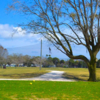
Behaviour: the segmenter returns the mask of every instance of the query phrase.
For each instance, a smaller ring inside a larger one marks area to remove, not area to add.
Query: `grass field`
[[[89,77],[89,73],[87,68],[62,68],[58,67],[60,68],[49,68],[49,70],[53,70],[64,71],[65,73],[63,75],[64,78],[73,79],[73,80],[82,81],[87,81]],[[100,81],[100,68],[98,68],[97,67],[96,72],[97,81]],[[46,70],[46,69],[45,68],[45,70]]]
[[[87,68],[67,68],[69,69],[65,70],[65,74],[64,72],[63,77],[71,79],[74,79],[80,81],[87,81],[89,77],[89,73]],[[96,72],[97,81],[100,81],[100,68],[98,68],[97,67]]]
[[[81,81],[77,82],[62,82],[38,81],[8,81],[4,80],[6,81],[0,81],[0,100],[100,100],[100,82],[85,82]],[[51,70],[65,71],[65,74],[64,72],[63,77],[68,78],[80,80],[87,80],[88,78],[88,69],[84,68],[42,68],[42,70],[39,70],[39,68],[34,68],[28,67],[22,68],[24,67],[13,68],[9,67],[11,68],[4,69],[0,69],[0,78],[17,78],[32,77],[40,75],[50,71]],[[100,69],[97,69],[97,78],[99,81],[100,77]]]
[[[0,68],[0,78],[16,78],[14,79],[19,78],[28,78],[38,76],[48,72],[50,72],[50,70],[52,70],[65,71],[65,73],[63,75],[64,78],[67,78],[76,80],[80,81],[84,81],[88,80],[89,74],[88,69],[86,68],[42,68],[40,71],[39,68],[35,67],[17,67],[16,69],[12,67],[7,67],[7,69],[4,69]],[[97,81],[100,81],[100,68],[97,68],[96,71]]]
[[[62,77],[75,80],[80,81],[87,81],[89,77],[89,73],[87,68],[62,68],[58,67],[60,68],[48,68],[50,69],[46,68],[49,70],[53,70],[64,71],[65,72],[62,76]],[[97,81],[100,81],[100,68],[98,68],[97,67],[96,72]],[[46,70],[46,69],[45,68],[45,70]]]
[[[34,81],[36,82],[30,81],[0,81],[0,100],[100,100],[100,83],[98,82],[57,82],[41,81]],[[32,85],[29,84],[32,83]]]
[[[26,78],[35,77],[46,73],[50,71],[48,71],[43,69],[40,70],[39,68],[35,67],[18,67],[16,68],[12,67],[8,67],[5,69],[0,68],[0,78],[16,78],[14,79],[19,78]]]

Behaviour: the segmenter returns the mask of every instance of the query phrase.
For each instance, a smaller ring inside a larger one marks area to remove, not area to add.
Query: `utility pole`
[[[42,67],[42,40],[41,38],[41,43],[40,54],[40,71]]]
[[[98,33],[98,37],[99,39],[100,33],[100,0],[99,1],[99,13],[98,24],[98,31],[99,29]],[[98,40],[98,41],[99,41],[100,40]]]

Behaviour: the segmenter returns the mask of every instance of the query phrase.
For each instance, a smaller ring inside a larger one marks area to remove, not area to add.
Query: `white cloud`
[[[0,37],[5,38],[14,38],[12,39],[19,38],[34,38],[36,40],[40,40],[42,38],[44,41],[45,39],[42,35],[38,34],[31,33],[27,33],[25,29],[24,31],[21,27],[17,27],[11,26],[8,24],[0,24]]]
[[[35,37],[35,39],[39,39],[41,36],[42,35],[32,33],[28,33],[20,27],[17,27],[11,26],[8,24],[0,24],[0,36],[3,38],[13,38],[11,37],[16,38],[29,37],[27,38]]]
[[[13,37],[24,37],[26,33],[27,32],[20,27],[13,27]]]
[[[25,34],[25,30],[22,30],[21,27],[14,27],[7,24],[2,25],[4,24],[0,24],[0,36],[3,38],[11,38],[12,36],[15,37],[20,37],[25,36],[24,32]]]
[[[5,25],[0,24],[0,36],[4,38],[6,38],[11,37],[13,26],[9,26],[8,24],[3,24]]]
[[[36,36],[32,33],[31,33],[27,36],[29,37],[33,37]]]
[[[31,38],[33,37],[39,41],[41,40],[41,39],[45,41],[46,40],[47,40],[43,35],[39,34],[30,33],[29,35],[28,33],[28,37]]]
[[[0,44],[4,46],[5,47],[9,48],[14,47],[18,47],[30,45],[36,44],[41,41],[39,40],[44,37],[43,36],[39,34],[29,33],[28,33],[20,27],[17,27],[11,26],[8,24],[3,24],[5,25],[1,24],[0,25],[0,35],[1,39]],[[45,40],[44,38],[43,40]]]

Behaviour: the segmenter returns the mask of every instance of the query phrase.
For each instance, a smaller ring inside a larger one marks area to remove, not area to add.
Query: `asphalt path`
[[[69,82],[74,80],[62,78],[62,73],[63,75],[64,71],[52,71],[50,72],[37,77],[29,78],[15,79],[6,79],[0,78],[0,80],[35,80],[48,81],[69,81]]]

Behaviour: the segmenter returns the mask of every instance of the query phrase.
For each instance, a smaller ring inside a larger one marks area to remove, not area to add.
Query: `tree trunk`
[[[88,81],[96,81],[96,61],[95,60],[91,60],[89,66],[88,65],[89,73],[89,77]]]

